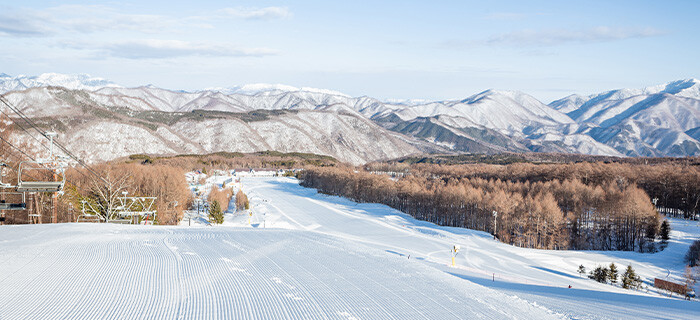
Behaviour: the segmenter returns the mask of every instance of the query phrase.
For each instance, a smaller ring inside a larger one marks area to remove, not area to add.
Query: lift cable
[[[18,151],[31,160],[42,166],[43,168],[48,169],[52,169],[41,163],[39,161],[11,143],[7,140],[1,137],[0,139],[13,148]],[[40,145],[50,151],[50,148],[44,144],[19,123],[17,122],[13,122],[18,126],[25,131],[27,135],[34,139]],[[11,119],[9,115],[4,111],[0,108],[0,112],[6,116]],[[77,170],[76,171],[86,178],[87,175],[81,171]],[[17,159],[20,160],[22,159]]]
[[[7,101],[3,95],[0,95],[0,101],[4,104],[19,116],[23,120],[43,136],[48,139],[49,138],[46,132],[42,130],[18,108],[13,106]],[[103,182],[108,183],[104,178],[82,160],[77,157],[64,146],[56,141],[53,141],[55,145],[68,156],[74,160],[83,167],[96,177],[103,181]],[[25,127],[19,126],[28,133]],[[45,147],[47,146],[41,144]]]

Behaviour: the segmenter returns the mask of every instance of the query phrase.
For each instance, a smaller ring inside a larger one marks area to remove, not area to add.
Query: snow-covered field
[[[238,318],[441,319],[502,318],[533,319],[556,318],[589,319],[700,319],[700,302],[662,296],[653,290],[631,291],[581,278],[575,271],[580,263],[589,268],[614,262],[622,269],[630,263],[647,282],[656,277],[679,277],[682,271],[682,257],[691,240],[700,236],[700,229],[696,223],[673,221],[673,242],[661,253],[547,251],[518,248],[496,242],[488,234],[465,229],[440,227],[414,219],[383,205],[355,203],[345,199],[317,194],[315,190],[302,188],[291,178],[242,178],[241,187],[249,196],[253,216],[228,214],[224,225],[211,227],[195,222],[192,227],[132,226],[84,224],[0,226],[0,319],[75,318],[164,318]],[[450,267],[450,247],[461,244],[456,267]]]

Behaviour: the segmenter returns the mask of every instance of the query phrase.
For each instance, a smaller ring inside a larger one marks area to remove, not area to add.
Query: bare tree
[[[114,178],[114,174],[111,170],[106,172],[106,174],[103,179],[93,179],[90,188],[91,197],[93,201],[89,201],[89,204],[94,206],[93,210],[95,210],[97,214],[107,221],[113,219],[119,202],[119,197],[123,196],[122,192],[131,187],[130,175],[123,174]]]

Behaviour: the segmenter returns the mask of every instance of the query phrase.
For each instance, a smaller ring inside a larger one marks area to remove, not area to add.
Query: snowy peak
[[[290,92],[306,92],[340,96],[347,97],[351,97],[341,92],[332,90],[306,87],[300,88],[288,85],[280,84],[275,84],[257,83],[255,84],[248,84],[235,86],[226,88],[220,87],[208,88],[202,91],[214,91],[229,95],[232,94],[239,94],[252,96],[262,94],[262,95],[269,94],[278,94]]]
[[[559,111],[564,113],[568,113],[577,109],[587,101],[590,99],[586,96],[582,96],[577,94],[573,94],[564,98],[550,102],[549,106]]]
[[[46,73],[36,76],[32,76],[20,75],[16,77],[3,73],[0,76],[0,93],[19,90],[24,90],[29,88],[38,87],[58,86],[74,90],[95,90],[106,87],[119,87],[118,85],[108,80],[100,78],[92,77],[86,74],[76,74],[72,75],[53,73]]]
[[[700,99],[700,80],[692,78],[693,79],[680,80],[668,83],[665,87],[661,92],[679,96],[688,97],[693,98]]]
[[[315,111],[355,117],[405,135],[401,139],[419,139],[423,150],[438,150],[446,146],[456,152],[472,152],[478,146],[490,145],[518,152],[524,148],[534,151],[587,153],[591,154],[667,156],[700,155],[700,80],[691,78],[643,88],[613,90],[587,96],[571,95],[546,105],[524,92],[489,89],[464,99],[436,101],[418,100],[394,100],[382,101],[369,97],[351,97],[338,91],[276,84],[251,84],[189,92],[164,89],[149,85],[132,88],[121,87],[110,81],[83,74],[73,75],[47,73],[36,76],[11,76],[0,72],[0,92],[15,91],[7,95],[10,100],[24,108],[30,116],[62,116],[71,106],[45,86],[52,86],[86,90],[88,95],[81,95],[80,99],[89,99],[97,106],[159,112],[219,111],[244,114],[258,110],[276,111],[293,110],[294,112],[272,112],[284,120],[304,128],[311,124],[292,116],[297,112]],[[364,156],[339,156],[346,159],[370,159]],[[309,151],[314,142],[309,142],[299,149]],[[358,128],[366,127],[364,122],[356,121]],[[37,90],[25,90],[33,87],[45,87]],[[358,139],[353,145],[363,145]]]
[[[659,85],[642,88],[640,89],[628,88],[612,90],[587,96],[576,95],[576,94],[551,102],[549,106],[553,108],[569,114],[572,118],[577,119],[589,109],[593,106],[603,103],[608,105],[612,102],[623,100],[638,96],[647,96],[657,94],[665,94],[696,99],[700,99],[700,80],[691,77],[690,79],[678,80]]]

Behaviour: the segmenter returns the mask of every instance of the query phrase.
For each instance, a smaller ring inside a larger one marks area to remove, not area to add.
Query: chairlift
[[[0,194],[5,195],[14,195],[22,197],[20,202],[8,202],[8,200],[0,200],[0,210],[26,210],[27,208],[25,197],[25,194],[20,192],[6,192],[2,191],[4,192],[0,192]]]
[[[81,201],[81,214],[77,217],[76,222],[80,223],[81,222],[95,222],[100,223],[98,222],[104,221],[104,218],[97,214],[88,203],[89,207],[87,211],[85,206],[88,202],[84,200]],[[88,212],[92,210],[92,213]]]
[[[25,193],[21,192],[11,192],[5,191],[5,189],[16,188],[9,184],[3,182],[1,178],[5,176],[5,171],[4,171],[7,166],[3,161],[0,165],[0,196],[3,200],[0,200],[0,210],[25,210],[27,206],[26,207]],[[18,202],[7,201],[7,196],[17,199],[19,197],[21,200]]]
[[[62,191],[66,181],[65,172],[65,167],[64,163],[55,163],[43,161],[23,161],[19,163],[18,174],[17,192],[58,192]],[[31,171],[36,172],[42,175],[42,179],[36,180],[29,180],[24,177],[23,174]]]

